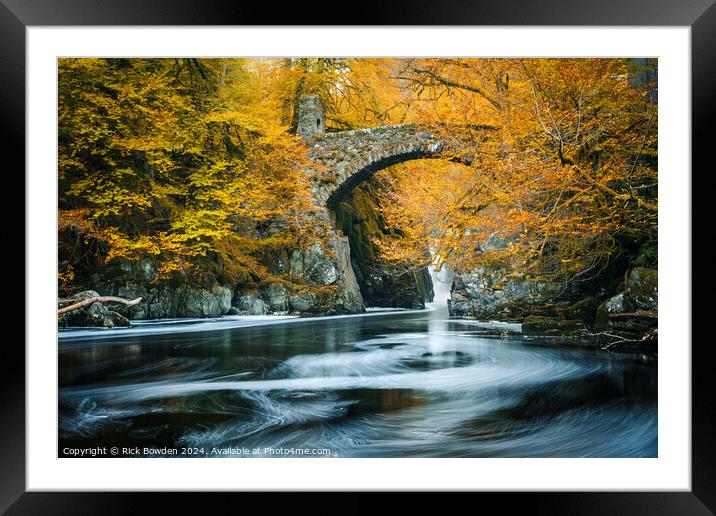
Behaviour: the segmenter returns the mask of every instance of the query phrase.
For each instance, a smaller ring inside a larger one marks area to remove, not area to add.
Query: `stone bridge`
[[[455,161],[470,163],[467,159],[450,156],[450,143],[439,139],[429,132],[410,125],[395,125],[329,133],[325,132],[323,107],[317,96],[302,97],[299,107],[298,133],[311,146],[309,157],[320,166],[313,170],[311,189],[319,204],[332,209],[354,188],[361,182],[368,179],[378,171],[392,165],[415,159],[446,156]]]
[[[317,96],[307,96],[300,99],[297,131],[309,147],[309,156],[315,165],[306,170],[309,176],[311,192],[321,209],[315,214],[329,224],[325,242],[309,252],[298,250],[292,256],[292,262],[311,263],[308,283],[339,286],[339,292],[333,303],[332,310],[338,313],[352,313],[364,311],[365,305],[353,265],[349,237],[336,227],[335,210],[341,201],[361,182],[369,179],[379,170],[406,161],[424,158],[444,158],[468,164],[472,161],[462,155],[456,142],[441,140],[430,132],[411,125],[384,126],[364,129],[326,133],[323,107]],[[380,277],[381,286],[386,282]]]

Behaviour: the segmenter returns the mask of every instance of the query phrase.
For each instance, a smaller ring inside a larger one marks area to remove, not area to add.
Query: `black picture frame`
[[[691,26],[692,62],[692,169],[706,173],[711,153],[711,135],[714,122],[714,95],[716,80],[716,5],[713,0],[540,0],[494,0],[469,2],[454,0],[398,0],[391,2],[362,1],[350,12],[336,17],[343,8],[334,4],[299,3],[293,8],[277,3],[212,0],[0,0],[0,92],[3,136],[0,140],[1,156],[19,158],[14,170],[6,166],[5,170],[17,178],[24,165],[25,107],[25,31],[28,26],[129,25],[256,25],[335,24],[340,18],[354,25],[426,25]],[[714,384],[708,341],[692,347],[692,492],[598,493],[481,493],[476,496],[499,503],[502,511],[528,504],[534,514],[674,514],[689,515],[712,514],[716,511],[716,438]],[[25,352],[15,339],[6,339],[2,351],[0,419],[3,431],[0,435],[0,510],[12,514],[123,514],[147,507],[150,502],[162,504],[162,512],[169,512],[173,507],[185,507],[186,494],[25,492]],[[357,510],[371,509],[373,503],[368,495],[342,506]],[[271,496],[272,511],[294,506],[282,496]],[[242,494],[242,505],[261,503],[256,495]],[[699,257],[694,255],[693,270],[699,270]],[[684,171],[684,181],[689,180],[689,171]],[[214,494],[225,499],[230,494]],[[330,12],[336,19],[325,19]]]

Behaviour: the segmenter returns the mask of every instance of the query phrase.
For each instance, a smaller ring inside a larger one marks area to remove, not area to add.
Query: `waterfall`
[[[448,264],[444,263],[440,271],[436,273],[435,266],[438,260],[431,247],[430,251],[433,258],[433,264],[429,267],[429,271],[432,283],[433,284],[434,296],[432,304],[436,308],[447,307],[447,301],[450,297],[450,292],[454,273],[449,269]]]

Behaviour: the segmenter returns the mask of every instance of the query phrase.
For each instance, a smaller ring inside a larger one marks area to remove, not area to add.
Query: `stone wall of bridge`
[[[376,172],[389,166],[409,160],[436,156],[444,149],[444,144],[428,131],[418,129],[409,125],[395,125],[365,129],[328,133],[316,139],[309,152],[309,158],[318,165],[311,175],[313,194],[320,205],[332,208],[359,183],[368,179]]]

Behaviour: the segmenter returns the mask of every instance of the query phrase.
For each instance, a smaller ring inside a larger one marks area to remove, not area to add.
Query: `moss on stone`
[[[398,231],[388,225],[377,204],[378,194],[380,186],[376,180],[368,180],[356,187],[335,209],[336,225],[349,239],[351,250],[351,260],[364,301],[369,306],[391,306],[409,308],[422,308],[426,300],[432,300],[433,290],[429,272],[425,268],[415,270],[412,274],[392,275],[387,271],[380,271],[379,250],[373,239],[402,238]]]

